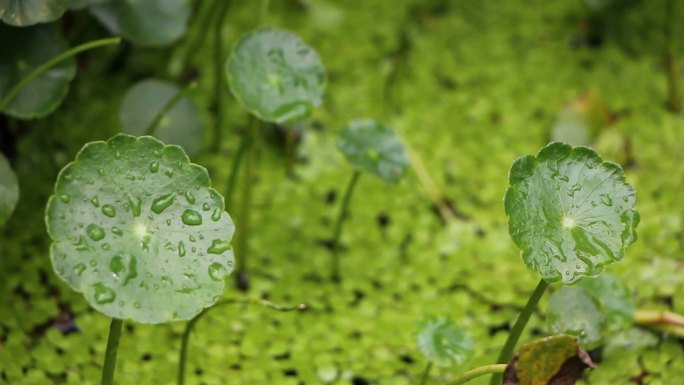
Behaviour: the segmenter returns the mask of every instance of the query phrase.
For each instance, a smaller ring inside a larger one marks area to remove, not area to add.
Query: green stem
[[[516,345],[530,317],[544,293],[548,283],[542,279],[541,279],[533,292],[529,298],[527,303],[521,312],[513,326],[503,347],[497,360],[497,364],[506,364],[511,358]],[[500,385],[502,381],[502,374],[494,374],[490,381],[490,385]]]
[[[240,203],[237,219],[238,228],[235,253],[237,260],[238,270],[235,276],[240,290],[247,290],[248,286],[247,273],[248,270],[247,265],[249,249],[249,236],[251,231],[250,218],[253,184],[256,174],[257,139],[260,135],[261,121],[253,116],[253,127],[245,134],[249,136],[250,145],[246,148],[242,190],[242,199]]]
[[[218,11],[218,17],[215,25],[214,38],[214,101],[217,113],[214,128],[214,134],[212,150],[215,152],[219,150],[223,135],[223,128],[225,113],[225,100],[224,96],[225,84],[225,77],[223,71],[225,56],[223,48],[222,29],[230,2],[229,0],[217,0],[219,4]]]
[[[674,30],[676,21],[675,16],[675,0],[666,0],[666,15],[665,32],[667,43],[666,60],[668,92],[668,106],[672,112],[680,112],[682,108],[681,92],[680,77],[678,63],[676,55],[676,43]]]
[[[422,375],[420,385],[425,385],[427,382],[428,377],[433,364],[431,363],[433,362],[428,362],[428,364],[426,366]]]
[[[226,208],[232,208],[232,200],[236,183],[242,161],[244,158],[245,153],[246,153],[251,145],[250,134],[246,133],[242,135],[240,143],[232,163],[228,183],[224,195]]]
[[[81,52],[103,46],[110,45],[119,44],[121,40],[120,38],[106,38],[85,43],[63,52],[50,59],[36,68],[30,73],[21,79],[0,101],[0,111],[3,111],[16,96],[20,92],[30,83],[45,72],[57,64]]]
[[[332,254],[333,260],[331,277],[334,282],[339,282],[341,278],[340,272],[339,249],[339,240],[341,235],[343,224],[347,216],[348,209],[354,189],[361,174],[360,170],[355,170],[347,185],[343,199],[335,224],[331,247],[332,247]]]
[[[296,306],[282,306],[263,299],[241,298],[233,298],[219,301],[211,307],[206,308],[187,323],[182,336],[180,353],[179,358],[179,368],[177,380],[178,385],[185,385],[185,379],[187,356],[188,347],[191,333],[198,321],[206,315],[210,311],[219,307],[232,304],[254,304],[263,306],[276,311],[287,312],[299,310],[305,310],[307,307],[304,303]]]
[[[465,372],[448,385],[460,385],[480,376],[488,374],[494,374],[501,377],[505,370],[507,365],[505,364],[494,364],[473,369]]]
[[[120,319],[112,318],[109,331],[109,335],[105,354],[104,367],[103,365],[101,385],[112,385],[115,371],[118,348],[122,329],[123,321]]]
[[[197,83],[193,82],[187,86],[176,93],[176,95],[169,100],[158,113],[153,120],[149,125],[145,131],[145,134],[148,135],[154,136],[164,116],[168,114],[178,102],[192,90],[196,89]]]

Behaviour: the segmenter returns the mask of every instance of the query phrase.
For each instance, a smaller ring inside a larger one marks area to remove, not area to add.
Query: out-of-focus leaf
[[[606,318],[601,312],[597,303],[587,292],[583,287],[575,286],[563,286],[551,296],[546,314],[547,320],[547,324],[551,332],[557,334],[569,334],[578,337],[583,346],[589,348],[595,348],[603,339],[603,331],[606,326]]]
[[[68,48],[67,43],[53,26],[44,25],[22,28],[17,28],[0,25],[0,50],[2,57],[0,64],[0,98],[6,94],[27,75],[37,67]],[[23,119],[28,119],[46,116],[57,108],[69,89],[69,84],[75,75],[75,62],[73,58],[69,58],[50,68],[23,88],[5,108],[4,112],[12,116]]]
[[[279,123],[295,121],[308,117],[316,106],[321,104],[324,90],[327,82],[325,70],[316,51],[305,43],[294,33],[284,30],[272,28],[261,28],[242,37],[235,47],[226,65],[227,80],[234,95],[248,110],[262,120]]]
[[[119,110],[119,114],[123,132],[135,135],[144,135],[146,130],[162,110],[182,89],[171,83],[154,79],[147,79],[133,85],[126,94]],[[201,148],[204,127],[200,118],[199,110],[189,98],[184,96],[163,116],[156,129],[155,136],[166,143],[180,145],[191,156],[196,154]]]
[[[50,22],[59,19],[67,9],[69,4],[69,0],[0,0],[0,18],[6,23],[15,26],[23,27],[40,23]]]
[[[439,317],[428,317],[428,318],[421,323],[417,338],[417,344],[419,349],[425,356],[427,360],[439,366],[449,366],[461,363],[468,359],[473,352],[474,348],[474,342],[466,331],[454,324],[450,318],[445,316]]]
[[[389,183],[396,183],[402,178],[409,166],[409,159],[404,145],[391,127],[383,123],[373,120],[367,119],[353,121],[341,130],[337,144],[338,148],[350,163],[376,176]]]
[[[17,179],[6,158],[0,152],[0,228],[5,224],[7,220],[11,215],[17,203],[19,196],[19,187]]]
[[[52,239],[51,258],[55,272],[75,290],[82,293],[90,305],[109,316],[124,319],[129,318],[142,323],[160,323],[175,320],[188,320],[218,300],[224,286],[223,278],[232,271],[234,262],[230,241],[234,230],[230,216],[223,211],[223,198],[211,188],[208,174],[204,168],[191,163],[180,147],[163,143],[149,136],[138,138],[120,134],[104,142],[92,142],[83,147],[74,161],[63,169],[56,183],[55,194],[49,200],[46,216],[48,230]]]
[[[620,165],[604,161],[591,149],[584,147],[573,147],[560,143],[551,143],[540,151],[536,158],[530,155],[519,158],[512,165],[509,176],[509,187],[505,196],[505,209],[509,219],[509,233],[518,247],[527,266],[538,273],[548,282],[572,283],[586,276],[597,276],[606,264],[617,262],[623,258],[625,250],[636,238],[636,229],[640,219],[635,207],[636,193],[626,181]]]
[[[607,322],[608,333],[613,333],[630,327],[634,322],[634,317],[636,309],[636,305],[627,287],[615,276],[608,274],[602,274],[601,276],[593,278],[586,278],[579,281],[577,285],[585,290],[598,304],[601,311],[606,318]]]
[[[111,0],[69,0],[69,8],[73,10],[77,9],[81,9],[91,5],[104,3],[109,1]]]

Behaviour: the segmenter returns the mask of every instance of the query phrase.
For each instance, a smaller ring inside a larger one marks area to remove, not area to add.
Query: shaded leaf
[[[586,352],[580,348],[575,337],[566,335],[557,335],[530,342],[522,346],[508,364],[505,371],[503,385],[572,385],[580,378],[583,372],[587,367],[594,368],[595,366]]]
[[[627,287],[615,276],[608,274],[602,274],[601,276],[593,278],[586,278],[579,281],[577,285],[583,288],[598,304],[607,321],[608,333],[612,333],[629,328],[634,322],[634,318],[636,309],[636,305]]]
[[[563,143],[551,143],[540,151],[537,157],[527,156],[517,159],[512,165],[509,176],[509,187],[505,196],[505,209],[509,219],[509,233],[518,247],[527,266],[541,275],[548,282],[561,281],[565,283],[572,283],[585,276],[599,275],[605,265],[619,261],[623,258],[625,250],[636,238],[636,230],[639,220],[638,212],[634,209],[636,194],[632,187],[625,182],[623,171],[619,165],[604,161],[591,149],[584,147],[573,148]]]
[[[0,228],[5,225],[6,222],[11,215],[18,201],[19,195],[19,187],[17,179],[6,158],[0,152]]]
[[[81,9],[94,4],[99,4],[111,1],[109,0],[69,0],[69,8],[73,10],[77,9]]]
[[[24,77],[37,67],[68,48],[67,43],[53,26],[43,25],[24,28],[14,28],[0,25],[0,51],[4,57],[0,64],[0,97],[4,96]],[[69,84],[75,75],[75,62],[73,58],[69,58],[52,67],[30,83],[8,104],[3,112],[18,118],[27,119],[46,116],[57,108],[69,89]]]
[[[474,348],[474,342],[466,331],[454,324],[450,318],[445,316],[439,317],[428,317],[428,318],[421,323],[419,332],[417,336],[417,343],[419,350],[423,353],[427,360],[439,366],[449,366],[462,363],[472,355]]]
[[[226,65],[226,76],[232,92],[239,101],[252,113],[263,120],[278,123],[289,122],[306,118],[312,113],[313,109],[321,104],[324,90],[327,82],[324,68],[316,51],[305,43],[294,33],[284,30],[272,28],[262,28],[244,35],[237,43]]]
[[[599,308],[598,303],[587,293],[585,289],[579,286],[563,286],[551,296],[547,310],[546,319],[547,324],[551,332],[555,334],[569,334],[578,337],[583,346],[589,348],[593,348],[600,344],[603,339],[603,331],[606,326],[606,319]]]
[[[151,137],[136,137],[120,134],[104,142],[92,142],[83,147],[76,159],[62,170],[56,184],[55,193],[49,200],[46,218],[49,233],[52,239],[51,258],[55,272],[75,290],[82,293],[91,306],[111,317],[132,319],[139,322],[152,323],[190,319],[219,298],[224,286],[223,278],[232,271],[234,261],[230,242],[233,232],[233,224],[228,214],[223,211],[223,198],[211,187],[206,169],[190,162],[180,146],[166,145]]]
[[[409,159],[403,144],[392,128],[384,123],[373,120],[355,120],[341,130],[337,143],[338,148],[345,156],[347,160],[355,166],[373,174],[389,183],[397,183],[405,173],[409,165]]]
[[[69,4],[69,0],[0,0],[0,16],[5,23],[15,26],[27,26],[36,24],[50,22],[59,19],[67,9]]]
[[[157,116],[164,108],[182,89],[171,83],[154,79],[148,79],[137,83],[130,88],[125,95],[119,111],[123,132],[135,135],[145,135],[147,129]],[[155,136],[166,143],[180,145],[191,156],[197,153],[201,148],[204,127],[199,114],[199,110],[189,98],[184,96],[165,114],[156,129]]]
[[[190,9],[187,0],[148,0],[142,1],[112,0],[102,4],[97,4],[90,7],[91,13],[113,33],[120,34],[127,40],[141,46],[159,47],[168,45],[176,41],[185,34],[190,14]]]

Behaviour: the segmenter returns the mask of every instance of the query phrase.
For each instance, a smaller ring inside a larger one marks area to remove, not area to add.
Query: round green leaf
[[[604,161],[591,149],[584,147],[573,148],[563,143],[551,143],[539,152],[537,157],[529,155],[517,159],[512,165],[509,176],[509,187],[505,196],[505,209],[509,219],[509,232],[513,240],[521,250],[521,255],[529,268],[541,274],[548,283],[560,280],[565,283],[572,283],[585,276],[594,276],[600,273],[605,265],[619,261],[623,258],[625,250],[636,238],[636,230],[639,220],[638,212],[634,209],[636,194],[632,187],[626,182],[620,165]]]
[[[428,317],[428,318],[421,323],[419,332],[417,336],[417,341],[418,349],[423,353],[427,360],[439,366],[449,366],[462,363],[470,357],[474,350],[474,342],[465,330],[455,325],[451,319],[445,316],[439,317]]]
[[[145,135],[147,129],[157,116],[164,108],[182,89],[171,83],[153,79],[147,79],[136,84],[128,90],[121,105],[119,113],[123,131],[135,135]],[[204,128],[197,108],[188,97],[182,97],[170,110],[165,113],[156,129],[155,136],[166,143],[181,145],[188,154],[192,156],[201,149],[202,136]]]
[[[316,106],[320,106],[326,83],[326,74],[320,59],[314,49],[307,45],[296,35],[288,31],[272,28],[262,28],[247,34],[241,38],[235,47],[226,65],[227,79],[233,94],[248,110],[262,120],[279,123],[295,121],[308,117]]]
[[[0,227],[4,226],[7,220],[11,215],[18,201],[19,195],[19,188],[17,179],[8,162],[4,155],[0,154]]]
[[[3,58],[0,62],[0,98],[4,95],[25,76],[37,67],[68,48],[67,43],[53,26],[42,25],[24,28],[14,28],[0,25],[0,48]],[[18,118],[28,119],[42,117],[53,111],[58,107],[68,90],[70,81],[75,77],[75,62],[73,58],[69,58],[55,65],[30,83],[8,104],[3,112]]]
[[[391,127],[381,122],[373,120],[355,120],[341,130],[337,143],[338,148],[353,165],[371,173],[389,183],[397,183],[405,173],[409,165],[409,159],[404,145]]]
[[[577,285],[581,287],[598,303],[599,307],[607,320],[607,333],[611,334],[628,328],[633,325],[636,308],[635,302],[628,289],[617,277],[607,274],[603,274],[595,278],[586,278],[579,281]]]
[[[187,0],[148,0],[140,1],[118,0],[112,0],[102,4],[97,4],[90,7],[91,13],[113,33],[119,33],[126,39],[138,45],[159,47],[168,45],[176,41],[185,34],[190,14],[190,9]]]
[[[208,174],[204,168],[191,163],[180,147],[163,143],[149,136],[136,137],[120,134],[104,142],[91,142],[78,153],[75,161],[64,168],[58,178],[54,194],[49,201],[46,216],[48,231],[52,239],[51,258],[55,272],[75,290],[82,293],[91,306],[109,316],[146,323],[158,323],[176,320],[188,320],[216,301],[224,288],[223,278],[233,270],[234,261],[230,242],[234,228],[230,216],[223,211],[223,198],[211,188]]]
[[[69,4],[69,0],[0,0],[0,16],[5,23],[15,26],[26,26],[53,21],[59,19],[67,9]]]
[[[549,328],[552,333],[560,333],[573,335],[578,337],[583,346],[590,348],[595,347],[603,341],[603,331],[606,326],[606,319],[599,309],[599,305],[582,287],[576,286],[563,286],[550,297],[548,306],[546,322]]]

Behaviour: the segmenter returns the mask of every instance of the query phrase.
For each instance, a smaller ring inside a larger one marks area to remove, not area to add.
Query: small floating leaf
[[[65,0],[0,0],[0,18],[6,23],[15,26],[22,27],[32,25],[39,23],[45,23],[59,19],[67,9],[69,5],[69,1]]]
[[[617,277],[609,274],[602,274],[601,276],[593,278],[586,278],[579,281],[577,285],[582,288],[598,303],[601,310],[607,320],[608,333],[614,333],[628,328],[633,325],[635,316],[636,306],[635,302],[628,289]]]
[[[123,132],[135,135],[145,135],[147,129],[164,108],[182,89],[171,83],[154,79],[148,79],[137,83],[128,90],[121,105],[119,112]],[[198,109],[190,99],[184,96],[163,116],[156,129],[154,136],[166,143],[180,145],[191,156],[197,153],[201,147],[204,128]],[[153,162],[150,166],[150,171],[158,166]]]
[[[552,143],[540,151],[537,157],[528,155],[517,159],[512,165],[509,176],[510,185],[505,195],[505,209],[509,219],[509,233],[518,247],[527,266],[538,273],[548,282],[561,281],[566,284],[574,282],[585,276],[594,276],[600,274],[606,264],[617,262],[623,258],[626,247],[635,241],[639,216],[635,208],[636,193],[626,181],[620,165],[604,161],[591,149],[584,147],[573,148],[563,143]]]
[[[0,228],[3,226],[11,215],[18,201],[19,195],[19,187],[17,179],[6,158],[0,152]]]
[[[55,192],[48,204],[46,219],[49,233],[52,239],[51,257],[55,272],[75,290],[83,293],[86,300],[95,308],[108,316],[148,323],[190,319],[204,308],[213,304],[223,290],[223,277],[232,271],[234,260],[229,243],[234,229],[229,214],[222,215],[218,221],[212,220],[209,212],[201,210],[204,204],[223,213],[223,198],[211,188],[207,170],[190,162],[180,147],[163,143],[149,136],[136,138],[121,133],[105,142],[90,142],[78,154],[76,160],[63,169],[56,183]],[[157,162],[160,171],[175,170],[172,178],[163,173],[150,171],[151,162]],[[191,190],[195,203],[190,203],[182,194]],[[99,197],[100,207],[92,206],[91,196]],[[184,246],[189,239],[194,247]],[[131,181],[126,175],[135,176]],[[123,174],[116,169],[126,170]]]
[[[2,52],[2,63],[0,67],[0,99],[8,93],[22,78],[47,61],[68,48],[67,43],[53,26],[45,25],[23,28],[14,28],[0,25],[0,52]],[[57,108],[68,91],[69,84],[75,75],[75,62],[73,58],[69,58],[53,66],[31,82],[12,99],[2,112],[21,119],[28,119],[46,116]]]
[[[417,344],[419,349],[425,356],[427,360],[439,366],[449,366],[462,363],[470,357],[474,350],[474,342],[466,331],[454,324],[450,318],[445,316],[439,317],[428,317],[428,318],[421,323],[419,332],[417,336]]]
[[[337,144],[338,148],[353,165],[371,173],[389,183],[397,183],[405,173],[409,165],[409,159],[403,144],[392,128],[385,124],[374,120],[357,120],[344,127],[340,133]]]
[[[248,110],[262,120],[279,123],[295,121],[308,117],[316,106],[321,104],[326,82],[325,70],[315,50],[306,44],[296,35],[288,31],[274,28],[261,28],[242,37],[235,47],[226,65],[227,79],[233,94]]]
[[[586,352],[580,348],[575,337],[567,335],[556,335],[527,343],[521,347],[508,364],[505,371],[503,385],[572,385],[580,378],[583,372],[587,367],[596,368]]]
[[[547,323],[552,333],[559,333],[572,335],[578,337],[583,346],[589,348],[593,348],[599,345],[603,338],[602,331],[606,325],[606,320],[594,299],[586,293],[584,289],[578,286],[563,286],[551,296],[547,311]]]
[[[141,46],[152,46],[157,47],[169,45],[177,40],[185,34],[190,14],[190,8],[187,0],[147,0],[141,1],[119,0],[113,0],[101,4],[97,4],[90,7],[91,13],[113,33],[119,33],[127,40]]]

